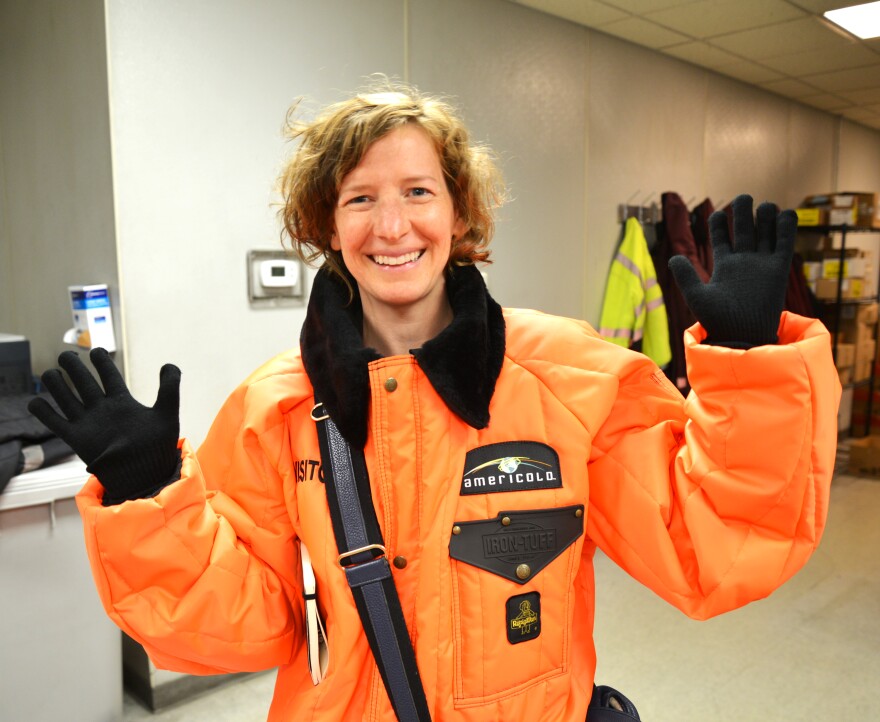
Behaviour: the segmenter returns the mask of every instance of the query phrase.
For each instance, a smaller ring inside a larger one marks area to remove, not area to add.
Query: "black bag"
[[[593,692],[588,708],[586,722],[631,722],[635,721],[642,722],[636,708],[630,700],[621,693],[613,688],[606,686],[598,686],[594,685]]]

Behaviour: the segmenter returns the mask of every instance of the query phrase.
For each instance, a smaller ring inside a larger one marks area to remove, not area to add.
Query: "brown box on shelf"
[[[828,221],[830,225],[841,225],[845,224],[856,227],[869,228],[880,228],[880,198],[876,193],[856,192],[835,193],[832,197],[832,202]]]
[[[878,320],[878,311],[880,311],[880,304],[875,302],[853,307],[855,310],[855,320],[860,323],[870,325],[876,324]]]
[[[841,275],[846,278],[865,278],[869,269],[869,259],[862,253],[845,257],[843,263],[843,273],[841,274],[841,264],[839,253],[830,257],[825,255],[821,263],[820,278],[825,279],[836,279]]]
[[[864,279],[860,278],[845,278],[840,281],[841,285],[841,298],[848,299],[858,299],[863,297],[864,289]],[[826,300],[836,300],[838,291],[838,279],[821,279],[816,280],[816,295],[819,299]]]
[[[837,344],[836,349],[835,365],[840,369],[851,367],[855,364],[856,352],[856,345],[853,343],[847,343],[841,342]]]
[[[876,477],[880,478],[880,435],[873,434],[850,442],[849,452],[849,473],[855,475]]]
[[[876,354],[876,342],[872,337],[855,344],[855,352],[854,361],[855,365],[867,363],[869,367],[869,376],[870,374],[870,365],[873,364]]]
[[[798,226],[820,226],[828,224],[828,209],[815,207],[812,208],[800,207],[796,209],[798,221]]]
[[[859,383],[870,378],[873,360],[862,360],[856,362],[852,369],[852,383]]]

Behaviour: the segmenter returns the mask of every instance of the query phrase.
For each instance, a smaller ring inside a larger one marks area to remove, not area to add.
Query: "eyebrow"
[[[436,183],[442,183],[433,175],[424,174],[424,175],[409,176],[402,179],[403,183],[408,184],[421,183],[426,181],[430,181]],[[340,192],[351,193],[355,193],[372,188],[372,184],[364,183],[359,183],[352,185],[345,185],[344,182],[340,188]]]

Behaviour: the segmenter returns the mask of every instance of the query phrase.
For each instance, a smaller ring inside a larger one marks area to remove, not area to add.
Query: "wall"
[[[107,0],[115,200],[130,384],[136,398],[154,399],[162,363],[174,362],[183,370],[181,424],[190,441],[199,443],[223,399],[246,375],[270,357],[297,344],[304,308],[252,309],[248,303],[245,267],[246,250],[281,248],[273,207],[273,188],[285,150],[281,131],[287,108],[301,95],[317,106],[339,99],[375,71],[402,78],[404,70],[403,3],[399,0],[373,0],[368,4],[333,0],[317,3],[266,0],[256,3],[204,0],[154,0],[148,3]]]
[[[153,399],[160,365],[171,360],[183,368],[182,427],[197,444],[228,391],[266,358],[297,343],[304,308],[253,310],[246,299],[245,253],[248,249],[279,247],[273,187],[285,149],[280,130],[287,107],[300,95],[310,100],[303,112],[346,95],[373,71],[408,79],[426,90],[448,94],[460,105],[475,137],[495,147],[514,199],[501,212],[488,283],[499,301],[598,321],[607,270],[618,237],[617,204],[674,191],[693,204],[708,196],[719,206],[741,191],[792,206],[806,194],[851,186],[880,190],[880,134],[700,68],[504,0],[378,0],[367,3],[221,0],[106,1],[111,137],[106,116],[108,87],[102,57],[101,6],[97,0],[32,4],[19,0],[0,0],[3,64],[0,98],[0,145],[6,195],[0,210],[0,259],[16,270],[4,284],[0,322],[35,339],[40,365],[51,364],[69,319],[63,287],[88,275],[113,278],[118,258],[121,340],[128,352],[127,376],[137,398]],[[70,249],[63,263],[43,263]]]
[[[502,211],[494,244],[493,264],[488,268],[490,290],[502,305],[540,308],[571,316],[581,315],[583,302],[584,237],[585,115],[587,88],[588,34],[573,24],[500,0],[434,2],[419,0],[411,2],[410,79],[425,90],[453,94],[477,139],[488,143],[496,150],[513,199]]]
[[[33,370],[40,371],[54,364],[58,353],[66,348],[60,339],[72,323],[67,285],[108,282],[115,309],[120,308],[116,282],[116,257],[113,218],[103,1],[99,0],[42,0],[1,0],[0,11],[0,227],[0,331],[27,335],[31,341]]]

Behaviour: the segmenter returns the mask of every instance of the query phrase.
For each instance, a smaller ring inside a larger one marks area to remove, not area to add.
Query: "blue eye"
[[[412,195],[419,197],[423,197],[429,195],[430,191],[427,189],[422,187],[418,187],[411,190]]]
[[[370,199],[366,196],[362,195],[353,198],[347,201],[347,204],[357,204],[366,202]]]

